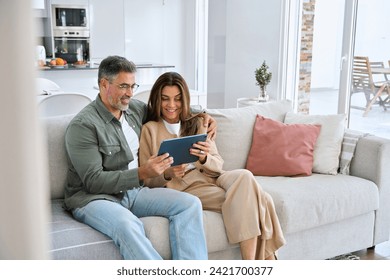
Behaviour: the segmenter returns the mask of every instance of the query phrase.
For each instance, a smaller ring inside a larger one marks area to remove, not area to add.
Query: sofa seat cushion
[[[220,213],[209,211],[203,211],[203,216],[205,233],[208,251],[209,254],[225,251],[240,246],[237,244],[230,244],[228,241],[222,216]],[[171,256],[169,240],[169,224],[167,218],[157,217],[145,217],[141,219],[144,225],[146,235],[151,241],[154,247],[164,259],[171,259]]]
[[[98,260],[123,259],[112,239],[88,226],[75,220],[71,214],[62,208],[63,200],[61,199],[52,200],[52,220],[50,224],[50,237],[51,241],[50,258],[57,260],[76,259]],[[208,252],[211,253],[220,252],[239,246],[236,244],[232,245],[228,242],[221,213],[207,211],[203,212]],[[169,239],[169,224],[166,218],[153,216],[141,218],[144,225],[145,233],[152,243],[154,247],[164,259],[171,259]]]
[[[55,260],[78,259],[98,260],[117,259],[122,259],[120,254],[112,239],[88,226],[75,220],[71,214],[62,208],[63,200],[61,199],[52,200],[51,211],[52,216],[49,228],[50,232],[49,236],[51,240],[50,257]]]
[[[332,223],[367,213],[378,209],[379,205],[379,196],[378,187],[371,181],[352,176],[344,175],[336,175],[314,174],[313,175],[304,177],[269,177],[257,176],[256,178],[265,191],[266,191],[272,196],[281,225],[285,234],[301,231]]]

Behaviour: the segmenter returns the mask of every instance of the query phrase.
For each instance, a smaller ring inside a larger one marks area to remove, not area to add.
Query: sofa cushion
[[[98,259],[102,260],[115,259],[123,259],[112,239],[87,225],[79,222],[67,211],[62,208],[63,199],[52,200],[52,220],[49,227],[50,228],[51,248],[50,252],[51,258],[57,260],[76,259]],[[238,244],[229,244],[221,214],[209,211],[203,211],[205,232],[208,250],[209,254],[217,253],[232,248],[237,248]],[[169,239],[169,223],[167,219],[162,217],[151,216],[140,218],[144,225],[145,233],[150,240],[154,247],[164,259],[171,259]]]
[[[288,100],[284,100],[282,101],[273,101],[252,106],[238,108],[216,109],[207,109],[206,112],[210,114],[217,122],[217,136],[216,143],[220,154],[224,160],[224,169],[227,170],[245,168],[247,157],[251,146],[253,129],[257,113],[267,118],[269,118],[283,122],[286,112],[292,111],[292,103]]]
[[[56,200],[52,200],[51,222],[49,226],[50,231],[51,247],[50,254],[51,258],[57,260],[76,259],[99,259],[103,260],[112,259],[122,259],[118,249],[117,248],[112,239],[88,226],[75,220],[71,214],[62,208],[63,201],[61,198]]]
[[[67,157],[65,147],[65,132],[68,125],[75,115],[74,114],[70,115],[65,115],[52,117],[48,117],[41,119],[43,126],[43,131],[46,132],[47,149],[48,153],[49,175],[50,190],[52,199],[58,199],[64,197],[64,190],[65,186],[68,167],[67,162]]]
[[[347,175],[351,174],[350,173],[350,167],[355,151],[358,140],[362,137],[364,137],[368,135],[368,133],[365,133],[348,129],[344,133],[341,151],[340,160],[339,173]]]
[[[246,168],[251,171],[254,175],[271,176],[280,176],[311,175],[313,166],[313,156],[314,146],[321,129],[321,125],[299,124],[287,124],[257,115],[255,125],[253,130],[252,143],[251,148],[247,159]]]
[[[267,177],[257,176],[256,178],[265,191],[272,196],[279,219],[284,233],[292,233],[309,229],[339,221],[364,214],[379,208],[379,194],[377,185],[371,181],[357,177],[340,174],[336,175],[312,174],[311,176],[303,177]]]
[[[317,140],[314,151],[314,155],[313,172],[325,174],[337,174],[339,166],[339,159],[341,151],[341,146],[345,128],[345,124],[346,118],[344,114],[332,115],[301,115],[290,112],[286,114],[284,122],[287,124],[297,123],[306,124],[321,124],[321,129],[320,134]]]

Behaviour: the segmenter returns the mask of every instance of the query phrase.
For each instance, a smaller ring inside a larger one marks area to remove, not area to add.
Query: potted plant
[[[270,82],[272,77],[272,73],[270,72],[269,71],[269,66],[267,65],[265,59],[259,69],[258,67],[255,71],[255,75],[256,83],[260,88],[260,92],[258,97],[258,101],[260,102],[264,101],[268,101],[269,97],[266,91],[267,86]]]

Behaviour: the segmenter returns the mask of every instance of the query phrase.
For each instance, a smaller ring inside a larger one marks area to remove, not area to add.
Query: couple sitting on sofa
[[[165,155],[155,156],[161,139],[204,133],[209,119],[205,114],[191,115],[189,107],[189,90],[184,80],[176,73],[164,73],[156,82],[152,89],[148,109],[144,103],[130,99],[135,88],[135,65],[122,57],[113,56],[105,59],[100,64],[98,77],[100,92],[96,100],[83,109],[70,123],[65,136],[66,149],[70,160],[65,197],[65,207],[70,210],[76,219],[91,226],[112,238],[125,259],[162,259],[146,237],[140,218],[146,216],[163,216],[169,219],[170,228],[169,233],[172,259],[207,259],[207,249],[203,229],[202,208],[222,212],[228,237],[231,243],[239,243],[243,259],[273,259],[276,252],[285,242],[274,207],[272,198],[262,190],[249,171],[244,170],[222,171],[222,160],[217,151],[214,141],[210,139],[195,145],[191,152],[200,159],[193,164],[172,166],[172,158]],[[147,120],[151,120],[143,128],[140,142],[141,126]]]

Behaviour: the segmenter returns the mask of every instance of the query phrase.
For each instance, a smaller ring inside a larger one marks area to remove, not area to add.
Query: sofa
[[[389,239],[390,223],[390,140],[370,135],[363,135],[357,139],[355,148],[349,164],[349,174],[323,174],[314,172],[306,176],[255,176],[259,183],[272,197],[287,242],[278,252],[278,259],[302,260],[307,259],[326,259],[374,246]],[[111,239],[90,227],[75,220],[70,213],[62,208],[67,168],[67,160],[64,145],[64,136],[67,125],[74,115],[47,117],[42,119],[43,128],[46,132],[51,200],[51,210],[50,237],[51,242],[50,255],[51,259],[122,259],[119,251]],[[245,168],[248,155],[251,149],[253,129],[257,114],[284,123],[287,115],[293,111],[291,101],[275,101],[247,107],[220,109],[207,109],[208,113],[216,119],[218,124],[217,138],[216,142],[220,153],[225,160],[224,169]],[[238,244],[229,244],[227,239],[221,214],[204,210],[204,223],[209,255],[209,259],[240,259],[240,250]],[[147,217],[142,219],[147,237],[164,259],[171,259],[169,246],[168,223],[167,219],[160,217]],[[343,133],[350,131],[343,128]]]

